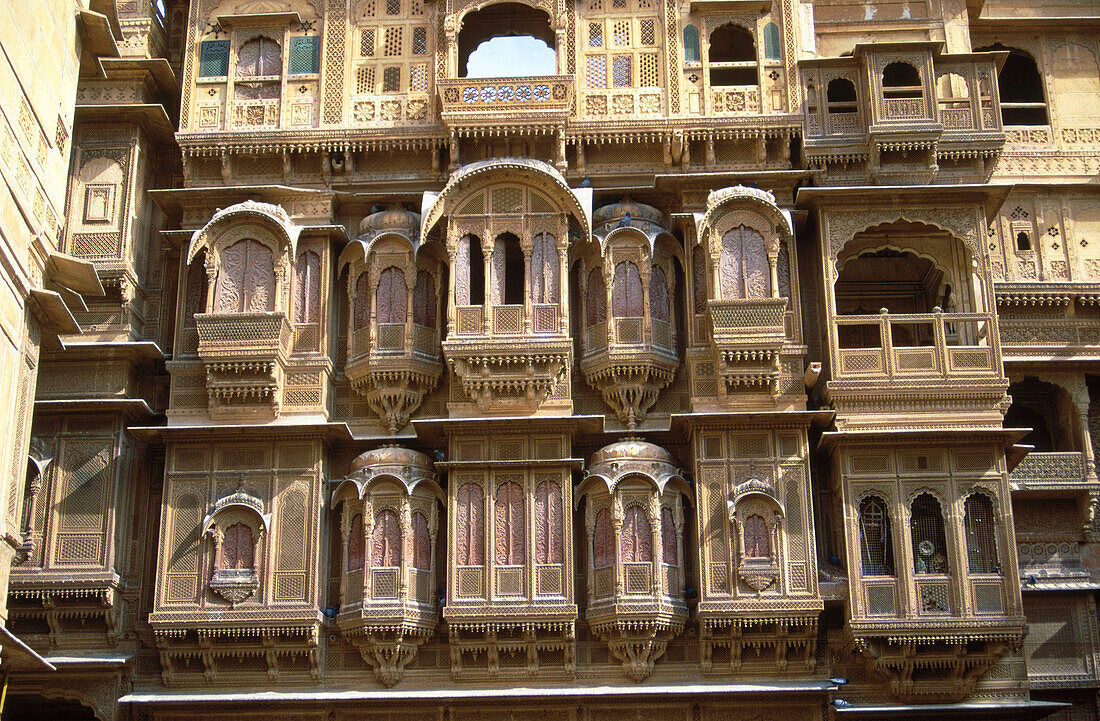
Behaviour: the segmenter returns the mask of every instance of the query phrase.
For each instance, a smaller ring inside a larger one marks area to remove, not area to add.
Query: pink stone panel
[[[436,328],[437,306],[434,276],[426,271],[420,270],[417,275],[417,283],[414,290],[413,305],[413,322],[418,325],[430,328]]]
[[[369,283],[369,274],[365,272],[358,277],[355,287],[355,296],[353,322],[353,330],[360,330],[368,326],[370,317],[370,303],[371,293]]]
[[[348,555],[347,568],[348,572],[362,570],[364,565],[365,547],[365,540],[363,522],[363,518],[361,514],[357,514],[351,519],[348,542]]]
[[[703,314],[706,310],[708,295],[706,276],[707,257],[704,248],[700,246],[696,246],[693,252],[692,260],[693,280],[693,310],[696,315]]]
[[[495,556],[497,565],[521,565],[524,561],[524,543],[525,525],[522,489],[518,483],[508,482],[498,487],[495,503]]]
[[[185,315],[184,323],[186,327],[195,327],[194,315],[205,312],[207,285],[207,278],[206,271],[202,258],[206,255],[203,253],[189,266],[187,275]]]
[[[405,285],[404,273],[394,265],[383,271],[379,278],[376,301],[377,324],[398,324],[405,323],[407,312],[407,289]]]
[[[653,543],[651,526],[643,510],[637,506],[631,506],[625,511],[621,535],[621,561],[626,562],[653,562]]]
[[[750,558],[768,558],[770,554],[770,541],[766,521],[759,515],[753,514],[744,519],[744,537],[745,557]]]
[[[610,519],[610,513],[606,507],[597,512],[595,520],[593,536],[593,560],[594,568],[605,568],[613,564],[613,540]]]
[[[294,319],[296,323],[309,324],[317,323],[319,319],[320,287],[320,259],[318,254],[312,250],[299,255],[295,270],[295,298]]]
[[[561,488],[557,482],[547,481],[540,484],[536,489],[535,499],[536,551],[536,564],[558,564],[562,562],[563,528]]]
[[[627,260],[616,265],[612,289],[612,316],[619,318],[632,318],[643,317],[643,304],[642,285],[639,270],[635,264]]]
[[[678,565],[678,554],[676,530],[672,513],[672,509],[668,507],[662,507],[661,520],[662,548],[662,557],[663,563],[671,565]]]
[[[483,493],[479,484],[467,483],[458,489],[456,514],[457,536],[456,542],[457,566],[479,566],[484,564],[484,517]]]
[[[400,565],[401,552],[400,541],[400,530],[397,515],[393,510],[386,509],[379,512],[376,517],[372,540],[372,567],[395,567]]]
[[[590,327],[607,321],[607,307],[606,287],[601,270],[597,268],[591,271],[588,277],[588,281],[586,301],[586,325]]]
[[[431,543],[428,522],[425,516],[418,512],[413,514],[412,519],[413,553],[413,565],[415,569],[426,571],[431,569]]]
[[[652,320],[668,322],[670,315],[670,306],[669,291],[666,277],[662,268],[658,266],[652,266],[650,282],[650,311]]]
[[[230,526],[225,532],[222,545],[222,569],[254,569],[254,547],[251,528],[242,522]]]

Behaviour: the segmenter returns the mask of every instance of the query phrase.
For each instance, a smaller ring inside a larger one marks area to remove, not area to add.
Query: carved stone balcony
[[[206,383],[209,401],[209,410],[212,417],[263,416],[278,417],[285,371],[293,337],[291,325],[282,312],[224,314],[208,313],[195,315],[198,338],[198,354],[204,363],[207,375]]]
[[[668,322],[641,318],[611,318],[607,322],[592,326],[587,330],[585,352],[579,366],[588,384],[601,392],[604,400],[614,410],[622,423],[632,430],[643,421],[649,409],[656,403],[659,392],[671,382],[679,365],[678,355],[673,347],[671,326]]]
[[[779,390],[780,368],[780,351],[788,339],[793,321],[787,310],[788,298],[759,298],[715,301],[709,301],[708,306],[711,328],[711,339],[718,373],[728,390],[745,386],[776,394]]]
[[[440,357],[438,333],[437,329],[410,323],[379,324],[374,328],[368,327],[353,332],[350,345],[351,351],[345,371],[353,389],[365,398],[373,411],[378,414],[383,424],[393,434],[407,424],[411,413],[419,407],[424,397],[436,387],[444,366]]]
[[[851,315],[835,317],[831,354],[832,378],[827,385],[827,393],[840,414],[837,425],[847,424],[850,413],[867,411],[902,412],[907,407],[914,413],[927,413],[949,407],[957,412],[967,410],[982,414],[982,423],[997,422],[1007,385],[1001,361],[999,344],[992,315],[981,313],[945,313],[937,311],[925,314],[905,314]]]
[[[1095,475],[1090,479],[1084,452],[1038,452],[1032,451],[1020,462],[1011,473],[1009,477],[1012,490],[1029,492],[1034,491],[1087,491],[1100,492],[1100,484],[1096,480]]]
[[[559,125],[564,123],[570,111],[573,88],[573,75],[557,75],[536,77],[475,79],[469,78],[437,80],[437,85],[441,102],[441,117],[448,126],[458,128],[488,128],[491,124],[506,123],[511,126],[522,125]]]
[[[463,393],[482,412],[532,412],[540,408],[562,383],[567,383],[573,360],[573,343],[561,330],[561,319],[556,304],[533,304],[529,307],[522,305],[481,306],[460,306],[455,309],[456,328],[442,344],[447,362],[457,377]]]

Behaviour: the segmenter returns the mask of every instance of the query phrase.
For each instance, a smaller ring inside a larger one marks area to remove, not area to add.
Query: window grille
[[[659,58],[657,53],[643,53],[638,55],[639,67],[639,78],[638,87],[645,88],[653,88],[659,86]]]
[[[401,4],[400,0],[386,0],[386,14],[392,16],[399,15],[401,12]]]
[[[997,550],[995,517],[992,503],[987,495],[976,493],[968,497],[965,504],[965,526],[968,556],[969,573],[996,574],[1001,572]]]
[[[615,16],[607,18],[593,18],[587,22],[585,70],[586,87],[592,89],[647,87],[660,87],[660,73],[659,52],[637,52],[644,49],[656,48],[661,42],[660,26],[656,17],[646,17],[644,11],[655,11],[654,3],[642,0],[615,0],[611,9],[616,12]],[[601,2],[590,4],[590,10],[598,14],[606,9]],[[610,56],[607,50],[614,50]]]
[[[621,20],[612,22],[611,42],[612,46],[621,47],[625,47],[629,46],[631,37],[629,20]]]
[[[647,18],[639,21],[639,41],[642,46],[650,46],[655,45],[655,20],[651,18]]]
[[[410,10],[409,14],[413,16],[424,16],[424,6],[422,0],[412,0],[410,4]]]
[[[319,72],[319,62],[320,38],[316,36],[308,37],[295,37],[291,39],[289,62],[289,74],[293,75],[304,74],[315,74]]]
[[[911,505],[911,532],[914,572],[918,574],[949,574],[948,554],[943,517],[939,502],[931,494],[924,493],[915,498]]]
[[[762,559],[770,558],[770,542],[767,524],[764,518],[756,513],[745,517],[743,524],[744,554],[745,558]]]
[[[414,65],[410,67],[410,81],[409,90],[415,92],[428,92],[428,72],[427,65]]]
[[[375,68],[372,66],[364,66],[357,69],[356,82],[356,90],[357,94],[369,94],[374,92],[375,86]]]
[[[606,57],[602,55],[596,55],[586,57],[586,87],[593,89],[602,89],[607,87],[607,66]]]
[[[400,91],[400,67],[386,67],[383,71],[383,75],[382,92],[387,93],[395,93]]]
[[[376,31],[374,28],[366,28],[361,31],[360,38],[360,57],[375,57]]]
[[[617,88],[631,87],[631,58],[627,55],[617,55],[613,57],[613,69],[612,73],[613,79],[613,86]]]
[[[778,27],[774,22],[770,22],[765,25],[764,32],[764,53],[766,59],[776,60],[780,59],[780,41]]]
[[[423,55],[427,53],[427,29],[424,27],[413,28],[412,54],[417,55]]]
[[[700,45],[698,28],[691,24],[684,26],[683,33],[683,37],[685,62],[700,62]]]
[[[383,55],[387,57],[396,57],[402,54],[402,43],[403,27],[389,27],[385,29],[383,48]]]
[[[875,497],[868,497],[860,504],[859,527],[862,575],[867,576],[895,576],[894,556],[892,542],[890,520],[887,505],[882,499]]]
[[[199,69],[199,78],[214,77],[223,77],[228,74],[229,58],[229,40],[211,40],[201,42]]]
[[[589,47],[596,48],[603,48],[603,22],[594,22],[589,24]]]

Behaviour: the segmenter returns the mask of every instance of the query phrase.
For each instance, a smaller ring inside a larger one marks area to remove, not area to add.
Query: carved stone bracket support
[[[668,642],[683,630],[683,623],[669,623],[657,620],[631,620],[602,625],[593,626],[593,631],[596,636],[607,642],[612,655],[621,662],[625,674],[637,683],[643,681],[652,674],[655,662],[661,658],[667,649]]]

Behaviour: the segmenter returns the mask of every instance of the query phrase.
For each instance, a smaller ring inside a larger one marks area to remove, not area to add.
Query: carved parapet
[[[571,75],[508,79],[504,78],[476,79],[472,78],[442,79],[436,82],[441,102],[441,118],[450,128],[476,128],[481,132],[495,125],[519,126],[564,124],[570,109],[574,83]]]
[[[286,364],[293,336],[292,329],[284,314],[279,312],[224,314],[208,313],[195,315],[199,341],[198,354],[205,364],[210,413],[214,417],[239,414],[278,416]]]
[[[567,339],[540,339],[527,337],[510,341],[483,338],[444,341],[444,353],[465,394],[481,412],[536,412],[561,383],[567,379],[573,361],[572,342]]]

